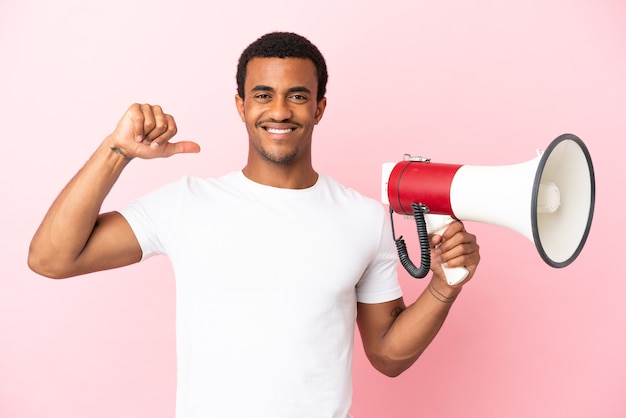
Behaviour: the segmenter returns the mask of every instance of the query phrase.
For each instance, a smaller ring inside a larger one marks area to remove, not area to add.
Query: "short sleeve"
[[[391,301],[402,297],[402,291],[398,281],[398,275],[397,270],[398,258],[396,253],[391,231],[390,220],[383,215],[383,219],[378,249],[374,258],[368,267],[357,285],[357,301],[363,303],[381,303]]]
[[[141,198],[131,201],[129,205],[118,211],[128,222],[136,237],[140,245],[142,252],[142,260],[155,255],[167,254],[167,250],[164,239],[173,228],[172,223],[176,217],[176,213],[180,200],[180,182],[175,182],[162,187],[152,192]]]

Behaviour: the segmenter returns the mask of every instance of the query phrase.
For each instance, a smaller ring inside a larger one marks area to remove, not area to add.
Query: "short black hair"
[[[245,94],[244,87],[248,62],[255,57],[264,58],[297,58],[310,59],[316,67],[318,83],[317,100],[321,100],[326,95],[326,86],[328,78],[327,68],[325,60],[319,49],[303,36],[294,33],[286,32],[272,32],[262,36],[252,43],[242,52],[238,64],[236,78],[238,95],[243,99]]]

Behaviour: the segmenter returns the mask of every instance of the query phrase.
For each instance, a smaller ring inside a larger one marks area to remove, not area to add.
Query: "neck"
[[[273,187],[292,189],[303,189],[311,187],[316,183],[319,176],[317,172],[310,166],[306,169],[284,166],[277,164],[269,166],[256,167],[248,163],[242,171],[247,178],[257,183]]]

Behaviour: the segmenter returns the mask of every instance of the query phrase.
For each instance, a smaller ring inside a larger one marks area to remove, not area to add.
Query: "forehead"
[[[275,57],[267,58],[263,58],[255,57],[248,62],[246,70],[245,90],[248,91],[258,86],[262,85],[274,88],[274,89],[289,88],[296,86],[306,87],[311,91],[317,91],[317,74],[315,66],[311,60],[307,59],[289,57],[287,58],[279,58]]]

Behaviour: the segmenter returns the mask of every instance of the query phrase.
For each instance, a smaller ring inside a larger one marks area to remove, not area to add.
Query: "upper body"
[[[351,403],[351,360],[357,303],[373,304],[392,301],[402,296],[396,274],[397,261],[387,215],[379,204],[321,174],[313,186],[303,189],[277,188],[256,183],[237,171],[216,179],[184,178],[135,201],[121,211],[139,240],[144,258],[163,253],[170,258],[176,278],[176,323],[178,366],[177,417],[231,416],[233,406],[243,398],[247,401],[236,408],[236,416],[280,417],[303,416],[346,417]]]
[[[49,210],[32,240],[29,255],[29,264],[34,271],[50,277],[63,278],[126,265],[140,261],[144,255],[144,237],[138,236],[126,217],[119,212],[99,213],[102,203],[126,165],[134,158],[170,157],[174,154],[199,151],[199,146],[191,141],[170,142],[176,133],[176,122],[157,105],[132,105],[121,119],[113,133],[106,138],[85,165],[60,194]],[[326,108],[325,87],[325,64],[316,48],[302,38],[291,34],[272,34],[258,40],[244,51],[238,68],[238,93],[235,98],[236,108],[247,129],[249,145],[248,160],[241,172],[245,179],[259,186],[296,191],[313,190],[320,180],[311,160],[312,134],[315,125],[320,122]],[[459,221],[450,225],[443,235],[432,237],[431,246],[433,274],[427,290],[407,307],[402,297],[397,295],[372,301],[354,299],[358,326],[366,354],[375,368],[390,376],[397,376],[414,362],[437,334],[456,296],[474,273],[480,258],[475,238]],[[469,270],[469,277],[463,284],[448,287],[440,263],[447,263],[449,267],[464,266]],[[301,51],[303,41],[305,52],[296,54],[259,51],[260,46],[266,48],[268,42],[281,47],[295,39],[297,51]],[[301,305],[290,300],[273,301],[272,309],[292,309]],[[355,256],[362,262],[372,255],[365,252]],[[234,299],[220,302],[243,309]],[[276,253],[274,263],[280,265],[285,256]],[[182,255],[184,262],[198,258]],[[352,276],[344,278],[350,283],[356,279]],[[241,258],[251,257],[251,253],[242,253]],[[305,291],[298,303],[308,296]],[[159,216],[169,216],[164,210]],[[150,250],[158,252],[158,246]],[[299,240],[309,239],[303,235]],[[237,332],[231,329],[223,332]]]

